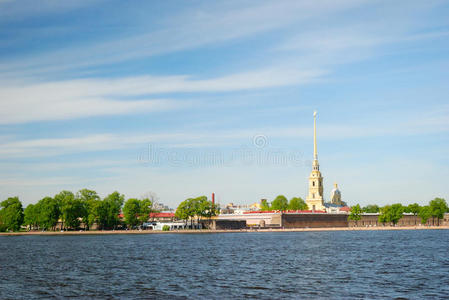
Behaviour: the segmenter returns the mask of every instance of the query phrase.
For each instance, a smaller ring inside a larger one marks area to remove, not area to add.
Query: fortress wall
[[[268,226],[266,227],[279,226],[285,228],[319,228],[342,227],[375,227],[390,226],[393,224],[383,224],[378,222],[378,215],[362,215],[361,220],[356,222],[348,219],[348,214],[338,214],[300,213],[296,214],[292,213],[286,213],[282,214],[266,214],[261,217],[261,214],[251,215],[225,216],[230,219],[202,220],[203,227],[206,228],[221,230],[232,229],[242,229],[248,226]],[[396,226],[422,226],[420,216],[404,215],[399,221]],[[445,219],[439,220],[430,218],[426,225],[430,226],[434,225],[449,226],[449,214],[445,214]],[[264,225],[260,224],[263,220]]]
[[[315,228],[338,227],[348,227],[348,222],[346,214],[282,214],[282,227],[287,228]]]
[[[242,229],[246,228],[247,224],[246,225],[246,220],[222,220],[215,219],[211,220],[201,220],[202,226],[203,228],[215,230],[235,230]]]
[[[350,227],[367,227],[388,226],[393,225],[389,223],[382,223],[378,221],[378,215],[362,215],[360,220],[356,221],[350,220],[348,222]],[[419,216],[409,215],[404,215],[398,222],[395,226],[423,226],[421,223],[421,219]],[[430,218],[425,225],[430,226],[440,226],[445,224],[445,221],[443,219],[439,220]]]
[[[241,229],[246,228],[246,221],[242,220],[215,220],[215,228],[216,230],[235,229]]]
[[[271,225],[276,225],[280,226],[280,225],[282,221],[281,214],[276,214],[278,215],[274,215],[272,216]]]

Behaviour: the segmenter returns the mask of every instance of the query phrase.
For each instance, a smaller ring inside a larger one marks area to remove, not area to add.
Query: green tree
[[[102,216],[106,215],[105,214],[103,201],[102,201],[98,199],[91,199],[87,204],[87,206],[85,202],[85,204],[87,212],[87,222],[88,228],[91,228],[93,224],[97,224],[98,227],[101,227],[101,224],[100,224]]]
[[[48,230],[55,230],[57,224],[59,219],[60,213],[60,208],[57,200],[53,198],[49,197],[45,197],[38,202],[34,209],[38,216],[37,216],[39,227]]]
[[[262,199],[261,202],[261,206],[260,210],[263,211],[269,211],[271,210],[270,205],[267,200],[268,199]]]
[[[349,221],[350,220],[356,221],[355,222],[357,226],[358,222],[361,218],[361,216],[363,212],[359,204],[355,205],[356,206],[351,207],[350,214],[348,217]]]
[[[444,213],[447,211],[448,207],[447,203],[446,203],[445,199],[441,198],[435,198],[429,202],[429,206],[431,210],[432,219],[433,218],[437,218],[438,224],[439,226],[439,219],[443,219]]]
[[[74,197],[73,193],[69,191],[64,190],[54,196],[53,198],[57,201],[60,208],[60,217],[62,221],[61,228],[62,230],[65,226],[64,221],[65,223],[63,207],[66,201],[67,203],[68,199],[73,199]]]
[[[199,196],[201,197],[193,198],[189,198],[180,203],[175,213],[175,215],[177,218],[185,220],[187,225],[187,222],[190,218],[191,224],[192,227],[193,225],[193,221],[196,216],[198,220],[204,213],[205,215],[205,211],[203,211],[207,206],[207,197],[205,196]]]
[[[58,202],[62,203],[61,208],[61,215],[63,222],[63,228],[68,228],[75,229],[79,228],[80,224],[80,220],[86,216],[86,209],[84,205],[80,199],[74,196],[73,192],[63,191],[54,197]]]
[[[368,213],[378,213],[380,209],[378,205],[368,205],[362,208],[363,212]]]
[[[141,224],[148,221],[150,213],[151,213],[154,211],[152,210],[153,204],[151,200],[147,198],[143,198],[145,199],[140,200],[139,206],[140,208],[138,216],[139,222]]]
[[[38,218],[38,213],[36,205],[32,204],[29,204],[24,211],[24,225],[30,226],[29,227],[30,229],[34,229],[38,228],[39,221]]]
[[[185,220],[186,225],[187,223],[187,221],[193,216],[194,212],[193,208],[192,207],[192,197],[181,202],[178,206],[175,213],[175,217],[182,220]]]
[[[150,213],[153,211],[153,205],[152,201],[147,198],[140,200],[133,198],[126,200],[123,210],[123,213],[125,217],[125,221],[131,228],[135,226],[140,225],[148,221]],[[117,208],[120,202],[118,200],[115,207]]]
[[[101,200],[96,191],[91,190],[87,189],[83,189],[77,192],[76,198],[80,200],[84,207],[82,219],[85,227],[89,228],[94,222],[98,221],[99,217],[98,215],[100,206],[100,203],[97,201]]]
[[[398,222],[403,216],[404,211],[404,207],[402,204],[399,203],[391,205],[391,218],[390,216],[391,221],[395,226]]]
[[[206,196],[202,196],[195,198],[189,198],[181,202],[177,208],[175,213],[175,217],[183,220],[187,223],[190,218],[192,224],[194,218],[196,217],[198,222],[201,217],[210,219],[213,216],[217,215],[219,212],[219,206],[215,204],[208,200]]]
[[[212,201],[207,200],[207,197],[203,196],[201,197],[199,197],[199,215],[204,218],[210,219],[211,217],[216,216],[219,212],[219,207],[217,204],[213,204]]]
[[[399,220],[403,217],[404,208],[401,204],[397,203],[399,204],[387,205],[380,209],[379,222],[386,223],[391,223],[395,226]]]
[[[288,210],[307,210],[308,208],[307,204],[305,202],[302,198],[298,197],[294,197],[292,198],[291,198],[289,203],[288,206]]]
[[[432,215],[432,211],[430,207],[428,206],[424,206],[422,207],[421,207],[419,212],[418,215],[421,219],[421,223],[424,224],[426,224],[428,220]]]
[[[124,202],[124,195],[122,195],[116,191],[106,197],[102,202],[102,207],[99,218],[100,226],[102,229],[106,228],[110,229],[113,228],[115,229],[120,222],[119,214]]]
[[[18,197],[11,197],[5,200],[0,203],[0,216],[3,229],[6,230],[18,231],[22,225],[24,217],[22,205]]]
[[[272,201],[271,206],[272,210],[284,211],[288,209],[288,201],[286,197],[282,195],[279,195]]]
[[[411,213],[416,216],[419,212],[421,207],[420,206],[419,204],[415,203],[411,204],[409,204],[405,209],[404,207],[404,212]]]
[[[74,194],[70,191],[62,190],[64,191],[62,191],[54,196],[53,198],[57,201],[59,206],[62,207],[65,200],[70,198],[74,198]]]
[[[197,222],[198,222],[203,213],[202,209],[206,204],[207,200],[207,196],[198,196],[200,197],[193,198],[189,198],[188,201],[189,201],[190,213],[191,226],[193,227],[193,221],[196,216]]]
[[[3,220],[2,215],[0,210],[0,232],[5,232],[7,229],[6,225],[3,223]]]
[[[139,223],[140,203],[141,202],[137,199],[135,198],[131,198],[126,201],[124,205],[123,212],[125,219],[126,224],[131,228],[135,226]]]
[[[100,199],[96,191],[91,190],[87,189],[83,189],[79,191],[78,190],[77,197],[78,198],[84,202],[87,202],[91,200],[96,200]]]
[[[206,209],[208,200],[206,196],[200,196],[195,198],[194,198],[190,201],[192,201],[192,206],[194,209],[194,216],[196,216],[198,220],[205,213],[204,209]]]

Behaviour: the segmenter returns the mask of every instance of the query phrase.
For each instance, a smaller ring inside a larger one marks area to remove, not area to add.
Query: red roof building
[[[339,207],[339,211],[346,212],[350,212],[351,208],[347,206],[345,206],[340,208]]]

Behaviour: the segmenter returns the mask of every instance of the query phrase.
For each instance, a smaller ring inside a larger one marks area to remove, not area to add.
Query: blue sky
[[[18,195],[26,205],[63,190],[95,189],[102,197],[116,190],[130,197],[139,197],[151,191],[158,195],[159,201],[174,207],[188,197],[215,193],[221,203],[252,203],[263,198],[273,199],[277,194],[305,197],[313,150],[312,137],[313,111],[318,110],[318,152],[327,200],[334,182],[338,182],[344,200],[351,204],[426,203],[435,196],[449,198],[449,98],[449,5],[447,1],[150,1],[106,1],[0,0],[0,198]]]

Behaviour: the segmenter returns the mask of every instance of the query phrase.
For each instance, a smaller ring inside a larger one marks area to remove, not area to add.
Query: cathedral
[[[335,183],[334,186],[333,190],[331,191],[331,195],[330,199],[331,199],[330,203],[336,205],[342,206],[345,205],[341,198],[341,193],[338,187],[337,183]]]
[[[306,198],[306,203],[309,209],[313,211],[326,211],[326,208],[335,207],[345,205],[341,198],[341,193],[337,186],[335,182],[334,188],[331,193],[331,199],[330,203],[324,203],[323,192],[323,178],[319,168],[317,149],[316,121],[317,114],[315,110],[314,115],[314,156],[311,173],[309,177],[309,185],[308,194]]]

